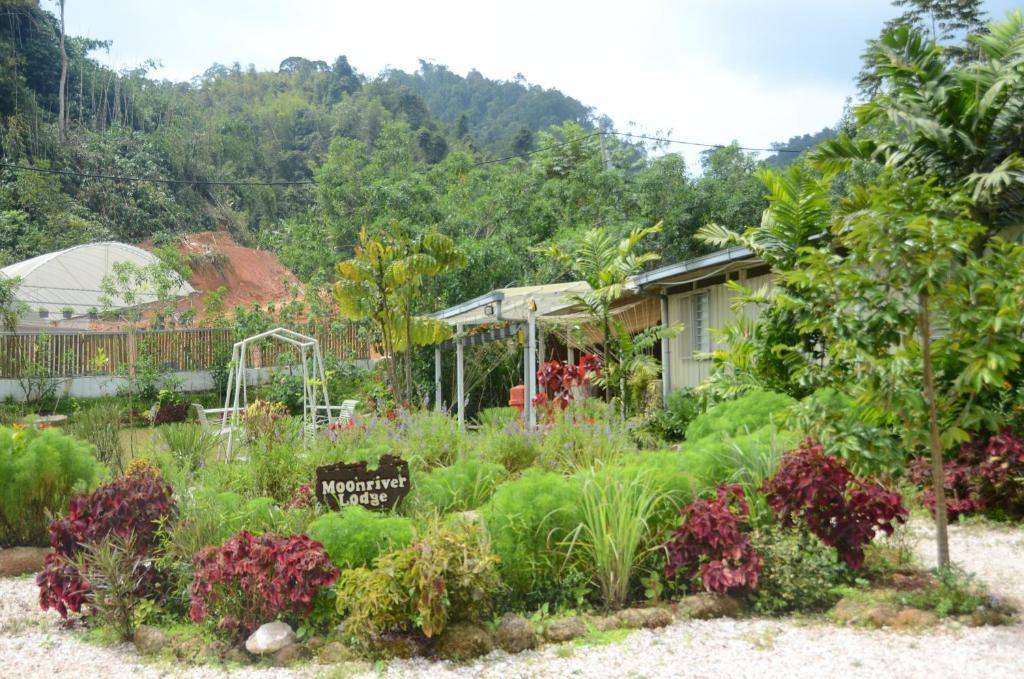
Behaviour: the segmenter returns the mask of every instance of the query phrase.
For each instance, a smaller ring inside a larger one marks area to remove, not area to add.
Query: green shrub
[[[514,474],[534,464],[539,454],[540,437],[536,433],[526,431],[519,420],[512,420],[499,425],[485,425],[478,434],[477,443],[480,454],[484,459],[504,466],[507,471]]]
[[[888,414],[877,408],[861,406],[850,396],[831,388],[816,390],[789,411],[787,426],[819,441],[830,454],[843,458],[854,473],[859,476],[878,476],[891,479],[899,476],[904,471],[906,464],[905,453],[899,439],[884,422]]]
[[[522,418],[520,412],[516,407],[507,406],[505,407],[494,407],[483,409],[478,413],[477,417],[479,424],[483,427],[499,428],[503,427]]]
[[[301,444],[288,440],[280,442],[263,442],[250,447],[251,460],[247,463],[252,469],[252,486],[247,494],[253,496],[266,496],[282,503],[287,503],[296,497],[300,486],[313,480],[309,470],[300,460]]]
[[[759,429],[733,437],[727,434],[720,436],[709,436],[693,441],[688,440],[682,446],[680,453],[683,460],[683,467],[697,478],[704,487],[713,487],[726,483],[739,483],[749,487],[757,487],[777,469],[782,453],[796,444],[798,437],[792,432],[780,431],[773,425],[768,424]]]
[[[56,429],[19,429],[0,427],[0,544],[47,545],[48,541],[47,527],[51,517],[64,515],[72,494],[87,491],[98,477],[102,468],[92,453],[92,446],[67,435]]]
[[[679,510],[694,499],[703,488],[700,482],[684,468],[684,458],[680,453],[669,451],[638,452],[628,455],[612,464],[600,469],[599,474],[611,475],[626,482],[643,477],[649,483],[657,500],[648,521],[656,542],[662,543],[678,524]]]
[[[70,417],[67,429],[67,433],[81,440],[94,444],[96,458],[115,474],[124,470],[124,451],[121,443],[120,432],[126,411],[119,401],[112,401],[102,401],[91,407],[77,411]]]
[[[671,392],[667,397],[664,408],[657,413],[653,423],[653,431],[666,440],[677,441],[684,439],[690,424],[701,413],[701,399],[692,388],[683,388]]]
[[[394,451],[400,452],[413,468],[427,469],[450,465],[462,456],[469,447],[469,439],[465,432],[459,430],[457,420],[445,413],[430,410],[402,411],[390,431],[391,441]]]
[[[507,470],[501,465],[470,458],[456,462],[450,466],[437,468],[428,473],[417,474],[411,481],[412,489],[403,502],[403,510],[411,512],[435,511],[438,515],[474,509],[485,503],[492,495],[496,486],[507,477]]]
[[[518,479],[500,485],[482,511],[490,534],[493,552],[500,558],[499,569],[511,597],[526,608],[558,600],[566,594],[561,585],[562,578],[567,566],[569,547],[567,541],[580,524],[580,484],[559,474],[530,469]]]
[[[756,431],[770,424],[781,425],[783,411],[796,402],[791,397],[773,392],[753,391],[735,400],[719,403],[694,419],[686,430],[686,441],[695,442],[714,434],[734,437]]]
[[[851,582],[851,572],[838,557],[836,550],[825,545],[807,531],[796,529],[783,529],[773,526],[755,532],[752,536],[753,546],[764,559],[754,597],[754,609],[761,613],[775,615],[790,612],[814,612],[829,609],[841,596],[840,587]]]
[[[187,472],[191,472],[205,464],[207,455],[218,446],[218,438],[214,433],[194,424],[184,423],[174,423],[163,426],[158,429],[164,443],[176,460],[180,468]]]
[[[546,427],[543,436],[538,463],[545,468],[570,472],[589,469],[598,464],[612,461],[624,453],[635,449],[625,422],[604,404],[592,400],[573,404],[563,411],[556,411],[553,422]]]
[[[897,603],[927,610],[931,610],[941,617],[952,615],[963,615],[972,613],[986,602],[988,598],[984,588],[961,570],[954,568],[936,570],[936,583],[919,591],[901,593],[897,595]]]
[[[306,532],[309,536],[323,544],[333,564],[342,570],[369,566],[378,555],[404,548],[411,542],[413,535],[413,522],[408,518],[371,511],[357,505],[345,506],[341,511],[324,514],[310,523]]]

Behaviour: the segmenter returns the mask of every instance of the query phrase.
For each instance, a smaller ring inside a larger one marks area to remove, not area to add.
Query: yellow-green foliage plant
[[[754,432],[769,424],[780,426],[784,423],[787,410],[796,401],[787,395],[765,391],[752,391],[735,400],[722,402],[710,408],[704,413],[696,417],[687,428],[685,437],[688,442],[695,442],[712,435],[727,435],[733,437]]]
[[[496,566],[498,559],[490,551],[486,530],[476,522],[458,521],[448,525],[436,522],[408,547],[378,557],[374,567],[344,570],[337,586],[337,609],[346,619],[346,631],[363,642],[382,632],[419,628],[427,638],[439,635],[450,622],[478,620],[490,612],[491,601],[501,585]]]
[[[69,499],[74,493],[87,491],[100,476],[102,467],[92,454],[92,446],[66,435],[57,429],[14,428],[0,427],[0,545],[44,545],[48,543],[47,528],[51,516],[59,516],[66,513]]]

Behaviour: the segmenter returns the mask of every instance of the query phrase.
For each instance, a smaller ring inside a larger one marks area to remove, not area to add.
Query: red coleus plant
[[[855,478],[842,460],[825,454],[823,446],[810,439],[784,456],[779,471],[763,487],[768,502],[785,527],[801,522],[825,544],[836,548],[840,557],[851,568],[857,571],[864,563],[864,548],[880,530],[890,535],[894,529],[893,522],[905,523],[907,512],[898,493],[888,491],[880,485]]]
[[[218,547],[212,546],[200,551],[194,558],[195,573],[191,591],[190,618],[198,623],[212,616],[221,630],[242,639],[263,623],[284,616],[300,618],[310,614],[314,598],[320,590],[334,583],[340,573],[331,563],[322,545],[304,535],[282,536],[270,533],[257,536],[243,530]]]
[[[682,522],[665,545],[668,557],[665,575],[669,579],[680,573],[688,582],[699,576],[705,591],[722,593],[743,589],[756,589],[762,562],[761,556],[753,547],[745,530],[745,523],[749,510],[740,485],[718,486],[716,499],[694,501],[681,510]]]
[[[66,618],[69,611],[80,612],[89,595],[89,584],[74,564],[73,558],[85,545],[94,544],[111,535],[126,538],[133,536],[132,543],[140,556],[146,555],[156,546],[159,524],[176,511],[172,488],[151,470],[144,469],[101,486],[91,494],[73,497],[69,504],[69,515],[51,522],[49,529],[53,551],[47,556],[43,571],[37,575],[36,582],[40,589],[40,605],[43,610],[54,609]],[[138,560],[143,572],[136,574],[142,591],[152,587],[156,578],[155,570],[143,560]]]
[[[1018,516],[1024,513],[1024,445],[1009,428],[988,436],[978,436],[960,446],[954,458],[944,463],[943,470],[948,518],[951,518],[985,509],[999,509]],[[931,483],[930,460],[924,456],[911,461],[908,474],[912,482],[922,488],[919,498],[934,513],[935,498]]]
[[[532,399],[531,403],[536,406],[542,406],[550,402],[557,404],[563,411],[573,399],[573,388],[589,385],[592,375],[598,375],[600,370],[600,361],[598,357],[592,354],[583,354],[577,365],[554,360],[542,363],[537,372],[538,394]]]

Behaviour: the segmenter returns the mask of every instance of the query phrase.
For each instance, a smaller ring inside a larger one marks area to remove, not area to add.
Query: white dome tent
[[[105,306],[101,284],[105,276],[111,273],[116,262],[128,262],[143,267],[159,263],[159,259],[152,253],[138,247],[118,242],[107,241],[76,246],[38,256],[0,269],[0,277],[22,279],[15,293],[16,299],[28,306],[30,312],[43,311],[58,315],[65,309],[72,309],[72,316],[86,316],[92,308],[98,310]],[[152,291],[142,290],[134,304],[148,304],[158,300]],[[178,296],[186,296],[196,292],[187,282],[181,281],[173,293]],[[112,299],[112,307],[129,306],[122,300]]]

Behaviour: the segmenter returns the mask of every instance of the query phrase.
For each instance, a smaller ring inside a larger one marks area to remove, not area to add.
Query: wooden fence
[[[201,328],[193,329],[99,332],[66,332],[0,333],[0,378],[16,378],[24,376],[29,368],[36,367],[42,373],[57,377],[123,374],[139,360],[146,360],[175,371],[204,370],[216,367],[230,356],[231,344],[244,338],[233,329]],[[368,344],[360,338],[357,325],[349,324],[339,327],[299,326],[292,329],[316,338],[320,343],[322,354],[348,360],[369,358]],[[285,343],[270,340],[260,344],[246,361],[253,367],[268,367],[288,364],[297,360],[295,348]]]

